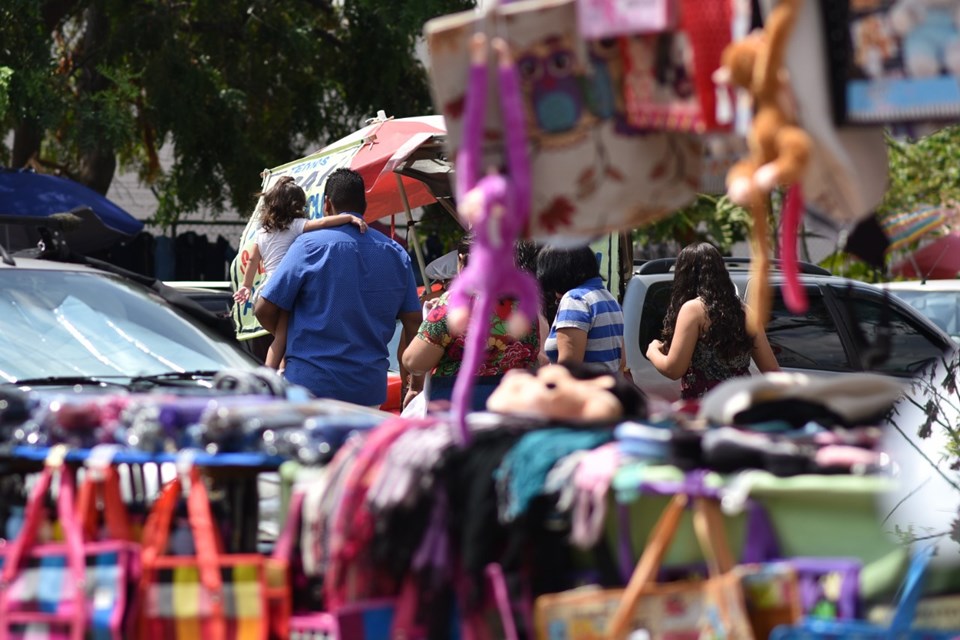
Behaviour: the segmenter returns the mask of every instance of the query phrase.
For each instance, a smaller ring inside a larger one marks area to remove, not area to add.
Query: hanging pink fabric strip
[[[808,308],[808,301],[805,290],[800,282],[798,260],[798,237],[803,215],[803,204],[802,187],[797,183],[790,186],[787,192],[782,213],[780,241],[780,255],[785,281],[783,292],[784,301],[789,311],[795,314],[805,313]]]

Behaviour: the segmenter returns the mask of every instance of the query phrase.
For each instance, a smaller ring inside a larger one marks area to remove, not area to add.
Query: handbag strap
[[[219,559],[222,549],[212,516],[207,490],[199,471],[195,466],[190,471],[190,491],[187,504],[188,518],[193,536],[201,582],[211,594],[212,604],[211,622],[213,626],[211,636],[216,640],[222,640],[226,635],[226,627],[223,598],[223,587]]]
[[[211,637],[215,640],[220,640],[226,636],[226,625],[224,617],[223,591],[219,565],[220,546],[217,540],[206,489],[198,469],[192,466],[189,471],[190,489],[187,500],[188,519],[193,537],[201,583],[211,595],[212,609],[211,620],[212,624]],[[182,490],[182,481],[180,476],[165,485],[153,507],[144,529],[142,560],[144,571],[141,585],[144,590],[149,584],[150,570],[159,556],[165,555],[174,513]]]
[[[935,545],[927,545],[914,554],[907,572],[895,612],[890,625],[891,637],[896,636],[909,630],[912,625],[922,590],[922,584],[926,569],[934,553]]]
[[[86,611],[84,586],[86,571],[82,535],[74,508],[74,479],[72,474],[62,463],[58,465],[60,481],[57,503],[58,518],[64,535],[68,576],[74,590],[73,623],[70,636],[73,640],[83,640],[85,631],[85,619]],[[7,586],[15,580],[21,564],[35,541],[42,516],[42,504],[52,484],[53,469],[48,465],[43,470],[32,493],[26,509],[24,524],[7,555],[0,581],[0,613],[6,611]],[[1,638],[7,637],[7,628],[4,624],[0,633]]]
[[[708,574],[712,577],[718,577],[732,570],[735,564],[727,539],[722,513],[716,500],[705,498],[699,498],[695,500],[693,521],[695,531],[699,544],[707,562]]]
[[[3,586],[11,584],[19,568],[20,562],[33,543],[40,525],[43,508],[43,502],[50,488],[52,477],[52,471],[48,468],[44,468],[37,480],[26,506],[23,523],[19,534],[14,540],[6,556],[1,581]]]
[[[505,577],[501,566],[498,562],[486,565],[486,574],[490,582],[494,599],[502,623],[505,640],[517,640],[518,636],[516,624],[513,613]]]
[[[640,558],[628,583],[618,606],[608,625],[606,636],[614,640],[621,640],[626,636],[630,620],[644,588],[652,581],[675,534],[684,510],[689,500],[685,494],[676,494],[670,501],[655,525],[651,533],[643,553]]]
[[[677,494],[671,500],[658,520],[607,629],[607,637],[620,640],[627,635],[630,619],[644,589],[653,582],[678,528],[682,514],[691,499],[685,494]],[[695,498],[694,503],[693,523],[697,539],[707,563],[710,577],[718,577],[732,570],[735,564],[733,556],[729,546],[718,501],[712,498]]]
[[[175,479],[164,485],[158,497],[155,501],[143,529],[142,563],[145,569],[152,567],[156,559],[166,553],[171,525],[177,502],[181,493],[181,487],[179,479]],[[147,579],[147,571],[143,571],[144,579]]]
[[[94,472],[88,472],[80,486],[77,507],[85,539],[94,541],[98,536],[98,513],[96,501],[98,493],[103,499],[103,514],[109,538],[113,540],[132,541],[133,537],[126,509],[121,496],[119,474],[114,467],[109,466],[102,470],[103,476],[98,478]]]
[[[272,559],[280,561],[289,561],[293,552],[294,539],[300,529],[301,514],[304,497],[304,491],[295,491],[291,497],[289,502],[287,515],[284,524],[283,528],[273,550]]]

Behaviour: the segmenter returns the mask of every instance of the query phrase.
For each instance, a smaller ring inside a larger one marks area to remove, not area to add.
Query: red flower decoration
[[[538,219],[542,226],[552,233],[560,226],[571,226],[572,222],[572,217],[576,210],[575,206],[565,197],[557,197],[544,209],[538,215]]]
[[[506,349],[500,361],[500,367],[501,371],[516,368],[527,368],[534,362],[535,354],[533,347],[527,343],[519,342],[515,342]]]
[[[486,362],[478,369],[477,374],[479,376],[489,376],[498,375],[500,372],[497,367],[493,365],[488,362]]]
[[[457,336],[447,348],[446,353],[447,357],[452,360],[458,361],[462,360],[464,349],[464,341],[463,336]]]
[[[429,311],[427,317],[427,321],[433,323],[441,321],[447,314],[447,305],[438,305]]]
[[[496,315],[500,320],[505,321],[512,315],[514,303],[510,300],[502,300],[497,303],[495,311]]]

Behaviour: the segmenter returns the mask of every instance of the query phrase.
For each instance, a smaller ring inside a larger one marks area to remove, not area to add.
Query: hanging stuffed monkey
[[[452,413],[463,441],[468,439],[465,420],[474,384],[474,376],[486,356],[491,317],[498,299],[512,298],[518,301],[518,311],[510,320],[510,332],[517,336],[527,333],[533,320],[537,318],[540,294],[536,279],[515,264],[515,243],[520,239],[528,221],[531,203],[531,179],[519,76],[506,42],[498,37],[492,42],[498,58],[498,74],[506,174],[491,170],[481,178],[478,170],[483,160],[482,145],[486,121],[487,43],[484,34],[476,34],[471,43],[471,64],[466,103],[462,143],[456,160],[458,208],[474,235],[468,264],[451,285],[448,301],[448,325],[452,333],[461,333],[466,328],[464,356],[452,395]]]
[[[769,194],[776,186],[790,186],[800,181],[809,161],[812,143],[810,136],[796,124],[784,62],[788,41],[804,0],[781,0],[769,14],[764,28],[728,45],[722,55],[721,66],[713,78],[719,84],[728,84],[747,90],[753,101],[753,119],[747,138],[749,155],[730,168],[726,179],[727,193],[732,201],[748,208],[753,218],[751,271],[752,279],[748,324],[752,332],[766,323],[770,311],[769,262]]]

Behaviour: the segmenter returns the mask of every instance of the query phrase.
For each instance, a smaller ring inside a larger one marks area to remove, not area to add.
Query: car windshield
[[[0,272],[0,383],[51,377],[86,377],[116,379],[196,371],[211,371],[227,368],[251,368],[255,364],[230,342],[203,329],[167,304],[158,296],[120,278],[99,273],[11,268]]]
[[[947,333],[955,337],[960,336],[960,292],[946,291],[919,291],[897,290],[893,292],[928,318]]]

